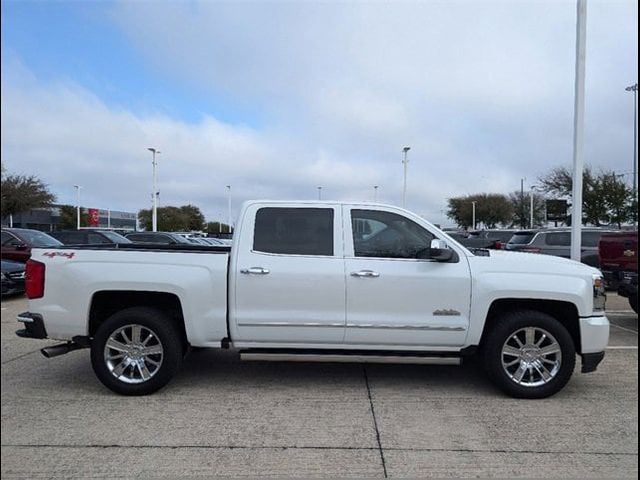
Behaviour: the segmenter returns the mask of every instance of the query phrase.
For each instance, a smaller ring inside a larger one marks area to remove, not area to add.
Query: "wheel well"
[[[103,291],[93,294],[89,316],[89,336],[93,337],[101,323],[117,312],[127,308],[144,306],[154,308],[162,311],[169,316],[176,325],[186,342],[186,333],[183,312],[179,298],[174,294],[163,292],[139,291]]]
[[[581,351],[580,331],[578,310],[574,304],[568,302],[552,300],[532,299],[516,299],[502,299],[496,300],[491,304],[484,327],[481,342],[482,344],[487,333],[491,328],[493,323],[503,313],[516,310],[534,310],[545,313],[553,317],[563,325],[569,332],[573,340],[577,352]]]

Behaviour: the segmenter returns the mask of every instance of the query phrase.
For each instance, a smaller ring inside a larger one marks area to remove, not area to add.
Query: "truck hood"
[[[590,276],[594,274],[601,275],[599,270],[577,261],[555,256],[542,254],[499,250],[490,250],[489,256],[479,256],[469,257],[470,264],[483,264],[484,270],[499,271],[506,273],[536,273],[566,275],[577,276]]]

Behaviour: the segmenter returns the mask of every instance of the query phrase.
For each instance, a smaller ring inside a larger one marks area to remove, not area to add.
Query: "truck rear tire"
[[[563,388],[569,380],[575,367],[576,357],[575,347],[571,336],[567,330],[558,320],[547,314],[533,310],[518,310],[503,314],[490,327],[482,346],[485,368],[490,379],[503,391],[512,397],[536,399],[551,396]]]
[[[146,307],[133,307],[117,312],[102,323],[97,330],[91,345],[91,359],[93,370],[100,381],[108,388],[117,393],[124,395],[146,395],[154,392],[165,386],[178,371],[183,357],[183,342],[182,335],[172,320],[160,310]]]
[[[638,313],[638,294],[636,291],[636,293],[629,296],[628,299],[630,305],[633,310],[637,315]]]

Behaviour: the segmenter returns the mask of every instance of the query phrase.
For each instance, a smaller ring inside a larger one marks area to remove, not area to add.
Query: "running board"
[[[350,363],[379,363],[402,364],[424,364],[447,365],[460,365],[463,360],[459,357],[430,356],[390,355],[343,354],[300,353],[240,352],[240,359],[244,361],[284,361],[307,362]]]

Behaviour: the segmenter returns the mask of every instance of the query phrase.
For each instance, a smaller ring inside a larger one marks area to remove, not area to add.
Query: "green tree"
[[[216,221],[214,222],[207,222],[203,230],[207,233],[212,234],[224,233],[228,233],[233,231],[233,229],[230,230],[229,225]]]
[[[466,228],[472,227],[473,219],[473,202],[476,202],[476,225],[480,223],[487,228],[495,228],[496,226],[510,223],[513,213],[512,207],[506,196],[499,194],[480,193],[478,194],[449,198],[447,216],[452,219],[460,226]]]
[[[534,227],[542,226],[546,223],[545,212],[545,200],[544,196],[536,192],[526,192],[516,191],[509,194],[509,201],[512,207],[513,214],[510,227],[529,228],[531,221],[531,195],[533,195],[533,213]]]
[[[610,224],[615,224],[620,228],[624,222],[633,220],[633,216],[631,211],[632,205],[632,190],[622,181],[620,177],[612,172],[606,172],[601,175],[598,182],[597,189],[599,196],[603,199],[603,203],[606,210],[603,220]]]
[[[69,205],[63,205],[59,207],[60,211],[60,216],[59,221],[57,226],[59,230],[73,229],[77,229],[77,211],[75,206]],[[80,208],[80,223],[81,227],[85,227],[89,225],[88,224],[89,216],[85,209]]]
[[[595,174],[590,167],[586,167],[583,172],[583,199],[582,203],[583,215],[583,223],[599,226],[615,223],[619,225],[633,220],[636,211],[632,206],[634,205],[632,191],[624,182],[621,177],[611,170],[605,170]],[[573,182],[572,173],[567,167],[558,167],[539,179],[540,184],[546,192],[558,198],[571,199]]]
[[[199,231],[203,229],[204,225],[204,217],[199,208],[193,205],[186,205],[181,207],[169,206],[161,207],[157,209],[158,220],[158,231]],[[151,209],[144,209],[139,212],[139,221],[142,227],[147,230],[152,230],[152,213]]]
[[[1,184],[1,217],[5,217],[28,211],[35,208],[41,208],[50,206],[55,200],[55,196],[48,189],[47,185],[34,175],[6,175],[4,167],[2,165]]]

